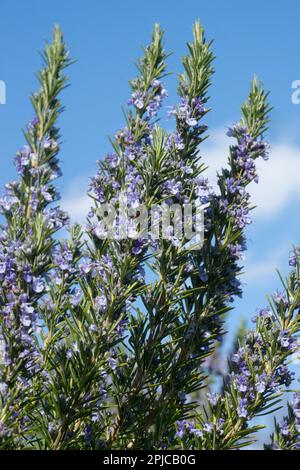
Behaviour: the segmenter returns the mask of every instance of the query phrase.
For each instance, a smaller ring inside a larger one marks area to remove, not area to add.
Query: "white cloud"
[[[300,196],[300,148],[295,147],[288,144],[280,143],[275,143],[272,147],[269,161],[265,162],[259,164],[259,171],[260,179],[259,184],[252,188],[253,200],[257,207],[256,212],[258,216],[266,216],[270,217],[275,215],[282,211],[291,201],[295,199],[299,200]]]
[[[259,256],[259,261],[256,262],[251,260],[251,255],[245,263],[244,275],[242,277],[242,282],[254,286],[261,285],[262,279],[263,279],[265,283],[267,279],[274,279],[275,269],[280,267],[284,261],[286,265],[286,257],[290,247],[280,245],[282,246],[273,250],[264,257]]]
[[[86,195],[88,184],[88,178],[81,177],[75,180],[67,190],[61,202],[61,206],[63,210],[67,211],[71,218],[72,222],[84,223],[86,219],[92,203],[91,199]]]
[[[72,222],[82,223],[86,220],[90,207],[92,206],[90,198],[86,196],[81,196],[80,195],[67,198],[62,201],[62,208],[68,213],[71,218]]]

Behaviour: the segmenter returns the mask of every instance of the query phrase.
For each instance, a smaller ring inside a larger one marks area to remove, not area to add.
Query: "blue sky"
[[[248,228],[249,248],[246,262],[245,293],[232,316],[235,326],[241,316],[251,317],[257,307],[266,303],[266,294],[279,285],[275,272],[276,267],[287,273],[287,260],[290,247],[299,242],[300,166],[300,107],[291,103],[291,83],[300,77],[300,58],[298,47],[300,40],[299,18],[300,4],[295,0],[283,2],[265,2],[253,0],[247,5],[235,0],[205,2],[201,0],[185,2],[172,0],[144,2],[133,0],[108,2],[92,0],[79,1],[53,0],[48,4],[35,0],[20,1],[12,0],[0,0],[0,79],[5,81],[7,88],[7,104],[0,106],[0,187],[15,176],[11,158],[23,144],[22,129],[33,115],[28,96],[37,86],[35,75],[41,62],[38,52],[43,46],[43,41],[50,37],[52,27],[56,22],[62,27],[73,58],[78,60],[69,70],[72,86],[64,92],[65,112],[60,121],[63,140],[61,157],[64,175],[60,183],[64,204],[76,214],[80,214],[85,204],[83,197],[88,180],[96,171],[96,161],[110,149],[107,138],[123,125],[121,105],[126,103],[129,91],[128,80],[135,75],[134,63],[141,53],[141,46],[148,43],[153,23],[159,22],[166,31],[166,50],[175,52],[169,59],[169,70],[175,73],[165,81],[170,94],[168,104],[176,102],[176,73],[181,71],[180,58],[186,51],[185,42],[191,38],[191,26],[195,19],[200,19],[206,29],[206,37],[214,39],[214,49],[217,57],[215,63],[216,72],[211,90],[211,105],[213,109],[207,120],[212,138],[203,150],[204,160],[214,169],[225,162],[228,139],[224,136],[227,125],[238,120],[240,104],[246,96],[251,78],[257,73],[271,93],[271,102],[273,106],[271,129],[268,136],[273,148],[270,161],[261,163],[262,173],[260,187],[253,189],[254,199],[259,206],[253,217],[253,224]]]

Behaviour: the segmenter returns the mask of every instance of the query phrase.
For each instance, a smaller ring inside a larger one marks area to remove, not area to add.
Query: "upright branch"
[[[8,437],[11,443],[20,438],[14,433],[21,425],[19,420],[27,420],[22,414],[22,401],[26,395],[34,376],[42,365],[36,347],[38,340],[37,334],[41,324],[39,313],[39,303],[46,291],[47,276],[52,264],[51,256],[54,243],[53,234],[67,223],[67,215],[57,207],[51,208],[47,207],[60,197],[52,183],[60,174],[57,155],[59,151],[59,133],[56,122],[62,110],[59,95],[68,83],[63,71],[71,62],[60,30],[57,26],[54,30],[52,43],[47,45],[43,54],[44,66],[38,74],[40,89],[38,93],[33,94],[31,99],[35,114],[24,133],[27,143],[16,155],[15,163],[19,179],[6,185],[4,195],[0,203],[5,222],[2,228],[0,244],[0,312],[0,330],[3,354],[0,366],[1,370],[2,394],[0,417],[4,430],[1,435],[1,445],[6,446]]]
[[[299,450],[300,440],[300,393],[298,392],[293,395],[292,400],[288,402],[287,409],[288,407],[288,415],[286,416],[279,422],[275,419],[275,429],[271,436],[271,442],[265,445],[264,448],[266,450]]]
[[[248,331],[230,360],[228,373],[224,380],[223,393],[208,393],[209,406],[202,411],[198,423],[179,423],[180,439],[196,439],[196,446],[200,449],[215,449],[224,450],[240,448],[253,443],[253,434],[264,426],[254,426],[251,421],[254,417],[266,415],[277,410],[280,405],[282,394],[291,384],[295,374],[288,369],[289,360],[299,351],[299,333],[300,329],[299,316],[300,299],[299,278],[299,251],[297,247],[291,255],[290,262],[292,269],[286,281],[281,278],[283,290],[276,290],[271,297],[269,306],[258,310],[253,320],[256,328]],[[273,436],[273,445],[283,445],[283,437],[286,432],[286,444],[290,436],[290,446],[294,446],[298,436],[299,398],[296,394],[289,416],[280,426],[276,426],[276,430]],[[281,427],[284,435],[280,437]]]
[[[176,382],[172,380],[172,394],[167,386],[170,372],[177,350],[173,335],[178,339],[182,333],[181,310],[177,307],[180,300],[191,294],[184,285],[189,273],[187,258],[190,248],[186,248],[186,240],[179,241],[175,235],[173,227],[169,226],[167,230],[167,239],[161,238],[152,242],[147,264],[153,273],[156,281],[148,284],[145,293],[141,295],[142,306],[136,305],[136,314],[131,315],[129,344],[130,358],[128,366],[123,369],[123,375],[127,378],[123,390],[124,399],[120,413],[122,417],[119,421],[118,432],[128,446],[161,446],[165,432],[173,423],[182,404],[182,399],[176,389]],[[196,203],[197,198],[197,186],[201,181],[200,174],[203,170],[196,147],[201,143],[206,127],[201,125],[201,120],[207,111],[204,106],[207,100],[206,92],[213,72],[212,64],[213,58],[210,46],[205,40],[202,27],[196,22],[194,29],[194,41],[188,45],[190,53],[184,60],[186,73],[181,76],[179,90],[181,97],[180,105],[171,109],[170,114],[176,117],[177,131],[167,135],[157,126],[153,133],[153,139],[147,150],[148,159],[137,163],[143,176],[153,174],[151,190],[151,203],[169,207],[173,204]],[[162,220],[161,212],[157,220],[158,226]],[[157,416],[161,416],[161,420],[157,421]],[[194,385],[192,378],[191,389]]]

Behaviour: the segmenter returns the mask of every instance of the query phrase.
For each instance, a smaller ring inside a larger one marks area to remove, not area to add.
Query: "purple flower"
[[[245,189],[243,185],[241,184],[241,180],[230,177],[225,180],[226,186],[229,193],[235,194],[239,194],[241,195],[245,193]]]
[[[151,86],[154,88],[156,88],[160,86],[161,84],[161,82],[159,80],[155,79],[154,78],[151,82]]]
[[[97,325],[93,324],[92,323],[89,327],[89,331],[94,333],[98,332],[98,328]]]
[[[177,116],[177,118],[181,123],[190,126],[188,127],[193,127],[197,126],[199,120],[206,111],[202,104],[201,98],[197,97],[192,99],[191,104],[189,104],[188,97],[183,97],[180,102],[178,108],[172,107],[168,114],[171,115]]]
[[[15,159],[15,163],[17,171],[19,174],[23,175],[25,168],[29,166],[30,162],[30,158],[31,150],[29,146],[25,145],[16,155]]]
[[[237,413],[240,418],[247,418],[248,416],[247,408],[248,402],[246,398],[239,398],[238,405]]]
[[[237,353],[233,354],[232,358],[232,362],[236,363],[237,364],[241,364],[241,362],[243,362],[245,358],[245,349],[246,348],[242,347],[238,349]]]
[[[83,275],[89,274],[90,273],[92,268],[92,263],[90,259],[83,261],[79,266],[80,273]]]
[[[111,357],[108,358],[108,363],[111,370],[115,370],[117,366],[117,360],[115,358]]]
[[[53,139],[47,138],[45,138],[43,142],[43,145],[44,149],[49,150],[53,150],[57,148],[58,146],[57,142]]]
[[[22,303],[20,307],[21,317],[21,321],[24,326],[29,327],[31,326],[32,322],[34,322],[35,318],[35,315],[33,306],[27,303]]]
[[[244,252],[246,248],[243,245],[239,244],[229,244],[228,247],[232,256],[237,259],[243,260],[244,258],[243,252]]]
[[[207,393],[207,397],[209,402],[212,406],[216,406],[216,405],[220,398],[220,395],[216,393]]]
[[[190,431],[191,434],[199,438],[203,437],[203,433],[200,429],[196,428],[192,428]]]
[[[299,258],[300,252],[300,248],[298,247],[297,247],[293,249],[294,250],[290,252],[289,261],[289,265],[293,267],[295,267]]]
[[[171,151],[175,146],[175,149],[180,150],[184,149],[184,144],[182,136],[178,133],[173,133],[168,137],[167,146]]]
[[[32,131],[38,126],[39,122],[39,120],[37,116],[34,117],[34,118],[29,121],[28,125],[28,129],[31,131]]]
[[[8,388],[8,385],[6,383],[2,382],[0,382],[0,392],[3,396],[5,394]]]
[[[213,193],[211,186],[209,185],[209,181],[201,175],[197,177],[196,177],[194,181],[195,183],[195,193],[199,198],[201,204],[205,204],[209,202]]]
[[[177,429],[176,436],[180,438],[181,439],[190,433],[191,430],[194,429],[195,424],[194,423],[193,421],[187,420],[181,420],[183,421],[178,421],[176,422],[177,426]]]
[[[145,248],[146,245],[145,240],[142,239],[138,239],[134,241],[134,244],[132,250],[132,254],[137,255],[142,253]]]
[[[296,418],[300,420],[300,393],[298,392],[293,395],[293,398],[291,404],[293,412]]]
[[[236,378],[236,385],[239,392],[243,393],[247,391],[248,389],[248,384],[247,377],[244,375],[238,375]]]
[[[144,106],[144,98],[145,98],[142,92],[140,91],[135,91],[137,92],[133,92],[131,96],[131,101],[130,99],[129,104],[134,104],[134,106],[138,109],[142,109]]]
[[[206,110],[202,102],[202,99],[200,97],[196,97],[192,99],[192,108],[196,111],[197,115],[201,115],[205,113],[206,111]]]
[[[180,196],[182,189],[182,182],[178,181],[175,180],[175,178],[164,183],[164,188],[169,194],[173,196],[180,197]]]
[[[285,296],[283,292],[281,292],[277,289],[273,295],[274,302],[277,304],[280,304],[281,302],[285,303],[286,301],[286,300]]]
[[[167,95],[167,91],[159,81],[160,80],[152,80],[151,85],[155,92],[155,93],[153,97],[149,102],[146,109],[148,114],[149,119],[151,119],[156,116],[157,112],[160,108],[164,99]]]
[[[252,319],[252,321],[255,323],[258,319],[262,318],[267,319],[273,319],[273,315],[269,307],[265,307],[267,308],[258,309],[257,312],[257,313]]]
[[[289,425],[289,423],[287,419],[285,417],[282,422],[281,422],[279,426],[280,432],[283,436],[288,436],[290,432]]]
[[[229,213],[235,218],[237,226],[240,228],[244,228],[245,226],[246,225],[251,223],[251,219],[248,215],[249,211],[248,207],[238,206],[236,206],[231,209],[230,209]]]
[[[105,296],[103,295],[98,295],[94,300],[94,305],[97,311],[100,312],[104,311],[107,305],[107,300]]]
[[[277,367],[274,379],[276,382],[276,379],[279,383],[280,384],[287,386],[289,386],[292,382],[296,373],[289,371],[289,370],[286,365],[282,365],[282,364]]]
[[[189,274],[193,272],[195,269],[195,268],[192,262],[187,262],[184,269],[185,273]]]
[[[34,292],[38,293],[42,293],[44,291],[45,287],[44,280],[42,278],[38,277],[34,277],[32,281],[32,287],[34,291]]]
[[[76,288],[74,292],[70,296],[70,300],[71,304],[75,307],[80,304],[82,294],[81,290],[78,288]]]
[[[108,163],[111,168],[116,168],[119,164],[119,158],[117,154],[108,154],[106,158],[106,159]]]
[[[204,264],[201,264],[199,267],[199,276],[201,281],[205,283],[208,281],[208,277]]]
[[[213,422],[209,422],[211,423],[205,423],[203,427],[203,431],[207,433],[211,433],[214,430],[215,426]]]
[[[286,330],[285,330],[281,332],[280,331],[279,340],[282,348],[286,348],[292,351],[296,350],[298,346],[298,342],[296,338],[288,334],[290,333]]]
[[[268,382],[268,378],[266,374],[264,373],[259,376],[256,377],[256,382],[255,387],[257,392],[260,393],[264,393],[264,392],[266,389]]]
[[[0,205],[4,210],[5,211],[10,212],[13,207],[14,206],[19,203],[19,199],[17,197],[13,196],[5,196],[5,197],[0,199]]]
[[[26,283],[31,283],[32,281],[32,276],[30,268],[27,264],[24,269],[24,279]],[[1,270],[0,268],[0,272],[1,274]]]
[[[50,202],[54,201],[53,200],[53,196],[50,191],[49,193],[49,188],[45,187],[46,186],[41,186],[40,190],[43,197],[45,201]]]
[[[72,252],[69,248],[67,242],[61,242],[61,243],[54,253],[54,259],[58,267],[61,271],[65,271],[74,272],[73,261],[73,254]]]
[[[190,127],[195,127],[197,124],[197,119],[193,117],[188,117],[187,115],[186,122]]]

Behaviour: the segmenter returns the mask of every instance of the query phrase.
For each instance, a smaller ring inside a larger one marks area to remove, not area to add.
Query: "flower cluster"
[[[290,405],[291,405],[292,414],[294,418],[294,430],[296,434],[300,433],[300,393],[299,393],[294,394],[294,395]],[[292,429],[290,429],[290,424],[288,419],[284,418],[282,422],[280,423],[279,427],[281,435],[287,437],[287,438],[291,437]]]
[[[153,78],[151,82],[151,86],[148,88],[147,92],[143,92],[142,84],[139,79],[132,80],[131,85],[134,90],[128,103],[135,106],[135,108],[141,112],[142,110],[146,110],[148,120],[156,116],[159,109],[161,108],[163,100],[167,97],[167,92],[160,80]]]
[[[194,128],[199,124],[199,121],[207,111],[200,97],[193,97],[191,101],[188,100],[190,99],[186,96],[181,98],[181,100],[177,108],[173,107],[169,112],[169,116],[175,116],[179,124],[179,128],[185,128],[186,126]]]
[[[299,450],[300,446],[300,393],[298,392],[294,394],[292,399],[290,403],[288,403],[288,415],[283,418],[281,422],[275,424],[275,431],[271,437],[271,443],[265,445],[265,450]]]
[[[232,216],[238,228],[241,229],[251,222],[249,215],[249,193],[246,192],[245,187],[252,181],[258,182],[258,177],[255,162],[256,159],[260,157],[267,161],[268,157],[268,144],[260,138],[256,138],[249,131],[247,127],[243,127],[240,123],[229,129],[227,136],[234,137],[237,141],[237,145],[231,147],[231,155],[232,171],[223,170],[222,174],[223,184],[221,189],[225,189],[222,199],[220,201],[221,210],[226,211]]]
[[[47,283],[51,265],[52,246],[55,242],[53,238],[54,233],[68,222],[67,215],[58,208],[47,208],[60,197],[52,183],[60,174],[57,156],[59,151],[58,138],[58,130],[54,124],[60,112],[60,103],[58,96],[65,85],[64,69],[69,63],[68,54],[63,43],[62,35],[59,29],[54,29],[54,43],[49,46],[45,54],[45,67],[39,75],[41,90],[31,97],[36,116],[29,124],[25,133],[27,144],[16,154],[15,163],[19,179],[6,185],[3,197],[0,202],[1,212],[6,220],[2,227],[0,239],[0,277],[1,281],[0,294],[0,335],[3,348],[3,360],[0,367],[1,373],[2,389],[7,391],[1,396],[7,422],[3,424],[8,436],[12,432],[8,424],[12,418],[12,427],[22,424],[26,427],[27,417],[22,415],[22,410],[19,402],[31,387],[30,379],[40,373],[42,360],[37,345],[37,339],[41,332],[42,322],[38,305],[48,289]]]
[[[256,326],[255,330],[248,331],[231,357],[230,370],[224,378],[224,389],[222,394],[209,394],[208,399],[213,420],[224,419],[224,428],[228,429],[228,433],[218,437],[214,444],[219,449],[234,448],[243,444],[243,439],[258,429],[249,425],[249,421],[258,414],[275,406],[276,400],[292,383],[295,375],[288,367],[287,359],[299,351],[299,343],[298,334],[300,328],[298,318],[299,302],[298,283],[295,277],[298,265],[291,270],[287,285],[284,285],[286,294],[276,290],[272,297],[272,301],[269,307],[258,309],[256,315],[252,319]],[[297,422],[297,408],[299,404],[298,395],[296,395],[291,406],[292,413],[294,417],[291,425],[285,418],[282,424],[277,426],[277,430],[273,438],[279,440],[281,429],[288,434],[288,429],[296,430]],[[200,445],[204,448],[208,448],[212,445],[211,440],[205,438]],[[281,447],[287,449],[287,442]],[[234,431],[230,430],[234,425]]]

